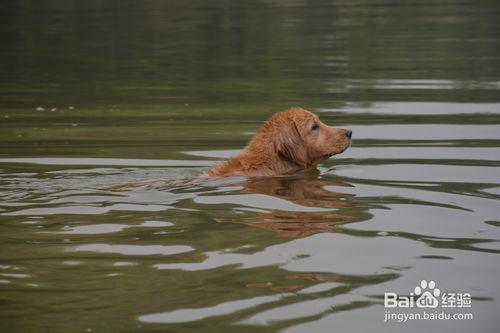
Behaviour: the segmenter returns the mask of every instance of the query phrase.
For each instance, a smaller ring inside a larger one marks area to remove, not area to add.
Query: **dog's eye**
[[[319,124],[314,124],[311,129],[312,130],[314,131],[319,130],[320,127]]]

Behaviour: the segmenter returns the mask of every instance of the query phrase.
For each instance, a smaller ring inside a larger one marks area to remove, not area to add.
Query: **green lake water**
[[[493,1],[275,1],[2,1],[0,11],[0,332],[8,332],[378,332],[498,332],[500,328],[500,3]],[[237,153],[271,114],[296,105],[317,113],[325,124],[353,129],[353,145],[349,150],[320,164],[317,169],[283,177],[203,179],[197,178],[211,165]],[[385,323],[384,292],[410,295],[423,279],[434,282],[442,292],[471,293],[471,308],[447,308],[448,313],[472,312],[472,320],[419,320]],[[109,186],[158,179],[162,185],[111,192]]]

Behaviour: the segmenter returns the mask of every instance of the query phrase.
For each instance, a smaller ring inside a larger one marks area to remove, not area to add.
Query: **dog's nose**
[[[352,131],[350,130],[346,130],[346,131],[345,135],[350,139],[352,136]]]

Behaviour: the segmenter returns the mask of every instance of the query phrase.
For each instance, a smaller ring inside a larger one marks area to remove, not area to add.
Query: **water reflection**
[[[353,194],[343,193],[342,189],[351,185],[342,181],[320,177],[318,169],[314,169],[295,176],[262,178],[252,178],[245,180],[244,185],[244,192],[261,194],[285,200],[299,206],[318,208],[329,208],[319,211],[297,211],[278,209],[273,209],[259,213],[255,216],[242,218],[218,219],[219,222],[226,222],[243,223],[250,226],[274,232],[283,237],[304,237],[321,232],[341,232],[336,226],[366,218],[359,210],[355,214],[346,212],[338,209],[351,207]]]
[[[166,193],[183,189],[191,192],[198,191],[200,186],[209,189],[214,186],[220,186],[217,190],[202,191],[193,197],[194,202],[198,204],[215,205],[225,205],[232,204],[237,206],[234,210],[245,214],[227,217],[214,216],[215,221],[223,223],[228,222],[245,224],[249,226],[274,232],[280,236],[293,238],[304,237],[321,232],[342,232],[337,226],[343,224],[368,219],[368,213],[357,208],[354,212],[348,209],[353,205],[352,200],[355,194],[342,192],[353,185],[346,182],[331,178],[322,178],[318,169],[311,169],[295,175],[274,177],[228,178],[215,178],[211,179],[201,178],[177,179],[169,178],[148,180],[115,185],[109,188],[113,191],[133,191],[138,189]]]

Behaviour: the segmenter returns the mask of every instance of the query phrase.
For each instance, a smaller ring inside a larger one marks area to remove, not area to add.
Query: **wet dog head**
[[[293,108],[273,115],[264,125],[263,130],[269,135],[268,139],[273,143],[275,151],[281,158],[303,167],[307,167],[312,166],[334,155],[339,154],[346,150],[349,146],[351,142],[352,130],[337,128],[323,124],[315,114],[300,108]]]

